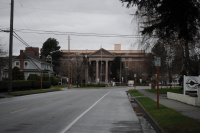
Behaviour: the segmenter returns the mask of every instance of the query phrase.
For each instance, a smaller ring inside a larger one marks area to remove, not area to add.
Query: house
[[[27,79],[30,74],[36,74],[41,75],[41,73],[53,73],[53,65],[50,63],[46,62],[46,58],[44,56],[41,60],[39,57],[39,48],[35,47],[26,47],[26,49],[24,50],[20,50],[20,55],[14,58],[13,57],[12,64],[12,68],[16,67],[15,66],[20,68],[20,71],[24,72],[25,80],[27,80]],[[3,69],[2,78],[8,78],[8,67],[6,67]]]

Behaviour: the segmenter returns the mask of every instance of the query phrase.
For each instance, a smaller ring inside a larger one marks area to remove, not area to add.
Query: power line
[[[15,35],[13,33],[13,36],[23,44],[28,47],[32,49],[34,51],[39,55],[39,52],[37,51],[33,48],[31,47],[33,46],[31,46],[27,43],[14,31]]]
[[[15,35],[13,34],[14,37],[23,44],[28,47],[30,46],[24,42],[19,38]]]
[[[106,34],[90,33],[85,33],[73,32],[69,32],[53,31],[38,30],[26,29],[16,29],[14,30],[19,32],[26,33],[30,33],[43,34],[47,34],[62,35],[67,35],[82,36],[88,36],[103,37],[115,37],[130,38],[140,38],[143,36],[137,35],[130,35],[114,34]]]
[[[28,47],[30,47],[30,45],[23,40],[14,30],[14,34],[20,39],[17,39],[21,41],[19,42],[21,42],[27,46]]]
[[[42,10],[49,11],[65,12],[74,13],[81,13],[92,14],[96,14],[111,15],[123,15],[127,13],[116,13],[102,12],[95,12],[83,11],[79,11],[65,10],[60,10],[50,9],[40,8],[28,7],[24,7],[23,5],[23,8],[32,9]],[[17,7],[22,7],[20,6],[14,6]],[[132,14],[130,15],[134,15],[136,14]]]

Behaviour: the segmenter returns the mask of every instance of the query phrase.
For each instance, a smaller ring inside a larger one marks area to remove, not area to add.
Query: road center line
[[[11,114],[19,112],[25,110],[27,108],[25,108],[11,112]]]
[[[107,95],[112,91],[110,91],[107,93],[97,101],[90,107],[80,115],[70,124],[62,131],[60,132],[63,133],[64,133],[70,129],[75,123],[89,111],[99,102]]]

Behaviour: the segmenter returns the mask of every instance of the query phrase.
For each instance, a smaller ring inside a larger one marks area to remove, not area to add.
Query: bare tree
[[[0,73],[1,77],[0,75],[1,78],[3,73],[2,72],[2,71],[4,67],[8,64],[8,57],[6,57],[7,55],[7,51],[4,50],[4,45],[0,43]]]

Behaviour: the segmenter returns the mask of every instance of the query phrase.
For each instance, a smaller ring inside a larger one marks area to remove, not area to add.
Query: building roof
[[[146,52],[143,50],[105,50],[113,54],[143,54]],[[86,54],[87,53],[89,55],[99,50],[70,50],[70,53],[82,53]],[[62,52],[66,54],[67,52],[68,54],[68,50],[61,50]]]

